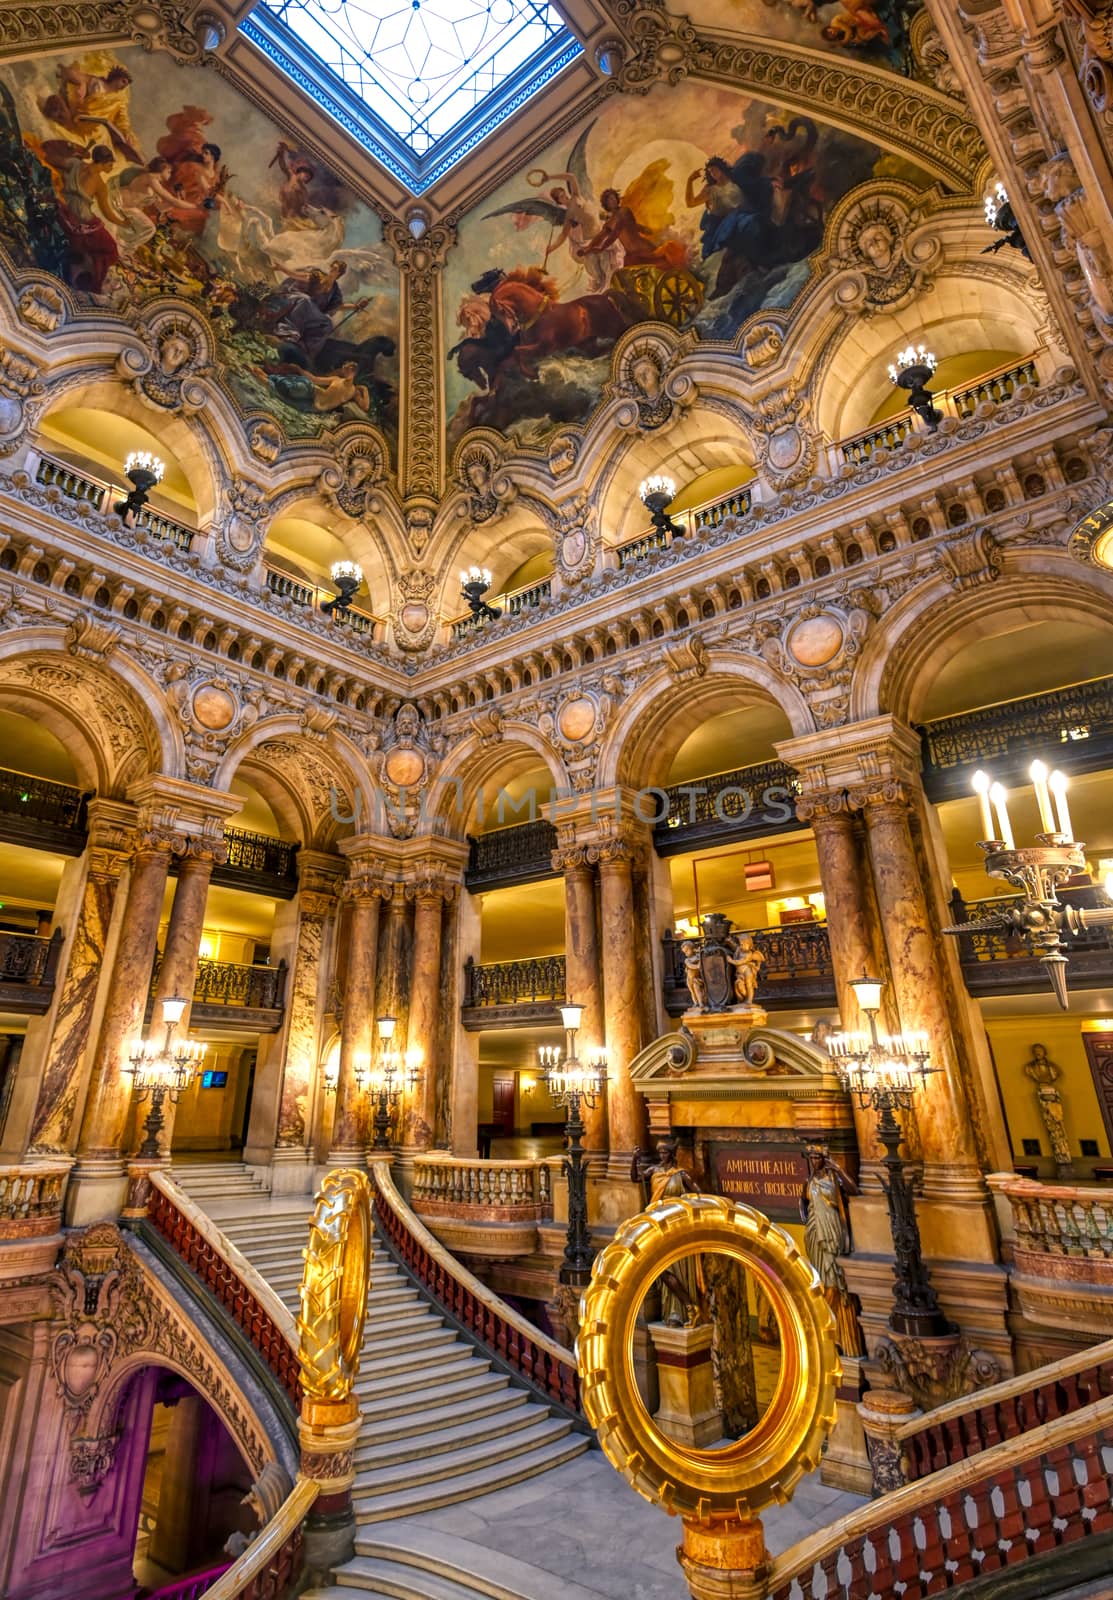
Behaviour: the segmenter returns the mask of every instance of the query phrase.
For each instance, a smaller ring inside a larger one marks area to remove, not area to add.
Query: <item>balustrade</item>
[[[91,796],[72,786],[58,783],[8,769],[0,769],[0,814],[28,819],[83,836],[86,830],[88,801]]]
[[[833,1005],[837,1003],[827,927],[822,923],[807,923],[781,927],[740,930],[748,935],[766,959],[759,973],[755,999],[757,1003],[771,1009],[802,1004]],[[667,1011],[674,1015],[681,1014],[692,1003],[686,986],[683,942],[667,929],[662,938],[664,953],[664,993]]]
[[[10,1240],[52,1234],[60,1230],[64,1188],[71,1164],[68,1160],[51,1161],[44,1160],[0,1166],[0,1240]]]
[[[550,1170],[546,1163],[534,1161],[484,1161],[436,1156],[417,1160],[414,1169],[413,1205],[415,1210],[443,1214],[472,1211],[481,1212],[490,1218],[512,1220],[532,1220],[550,1213],[552,1200]]]
[[[667,814],[654,824],[654,844],[659,856],[674,854],[713,838],[719,842],[779,833],[806,826],[796,818],[795,803],[801,788],[794,770],[777,760],[716,774],[663,789],[668,801]]]
[[[970,774],[974,767],[991,766],[1000,778],[1022,777],[1028,760],[1038,755],[1073,772],[1093,771],[1113,763],[1113,677],[1104,677],[1050,692],[1004,702],[929,722],[922,727],[924,786],[930,798],[940,800],[970,793]]]
[[[744,518],[752,509],[752,496],[749,488],[741,488],[717,499],[682,512],[670,513],[671,520],[683,531],[675,536],[652,528],[614,546],[619,568],[624,569],[660,550],[670,548],[677,538],[699,536],[718,527],[729,518]]]
[[[469,889],[525,883],[554,875],[552,854],[557,842],[556,828],[546,820],[535,819],[512,826],[499,828],[487,833],[469,838],[470,849],[465,881]]]
[[[531,1325],[462,1266],[424,1226],[399,1195],[385,1162],[370,1163],[376,1191],[376,1222],[392,1253],[459,1325],[468,1331],[505,1366],[524,1378],[551,1402],[579,1417],[579,1379],[574,1356]]]
[[[1036,365],[1031,359],[1002,367],[961,388],[931,390],[935,408],[943,415],[963,420],[975,414],[977,406],[987,401],[998,404],[1010,399],[1021,386],[1038,387],[1039,380]],[[856,466],[867,462],[878,448],[895,450],[917,429],[916,414],[908,407],[880,423],[839,442],[843,460]]]
[[[462,1007],[497,1007],[562,1003],[565,997],[565,959],[562,954],[507,962],[478,965],[470,956],[465,963]]]
[[[18,933],[0,933],[0,1009],[6,1008],[22,1014],[45,1014],[51,1004],[63,940],[61,930],[57,929],[48,937]]]
[[[269,1010],[282,1010],[285,1003],[286,962],[282,960],[276,966],[239,964],[203,958],[199,961],[193,995],[194,1005],[214,1005]],[[155,992],[161,959],[156,962],[152,978],[151,995]]]
[[[266,566],[265,579],[268,590],[280,597],[291,599],[296,605],[319,612],[321,604],[335,599],[335,591],[320,588],[307,581],[275,568]],[[336,606],[329,614],[334,623],[348,628],[357,635],[372,638],[377,620],[373,615],[353,607]]]
[[[525,611],[539,607],[552,597],[552,578],[546,578],[532,584],[491,597],[488,602],[504,616],[516,616]],[[466,637],[486,620],[469,612],[451,623],[450,636],[455,641]]]
[[[68,498],[86,504],[106,515],[110,511],[118,498],[122,498],[127,491],[78,471],[66,464],[46,456],[40,456],[36,472],[36,481],[44,486],[55,488]],[[195,536],[195,530],[154,510],[149,504],[130,514],[132,526],[141,527],[157,539],[169,541],[182,551],[189,551]]]
[[[1024,1257],[1043,1258],[1047,1265],[1060,1272],[1072,1265],[1086,1270],[1113,1261],[1113,1191],[1065,1184],[1043,1184],[1031,1179],[991,1175],[992,1186],[1011,1206],[1015,1237],[1014,1260]],[[1103,1281],[1113,1281],[1113,1276],[1104,1274]]]

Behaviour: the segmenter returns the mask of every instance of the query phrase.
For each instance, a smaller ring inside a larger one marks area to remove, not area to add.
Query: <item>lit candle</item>
[[[1068,782],[1067,776],[1058,770],[1051,774],[1049,784],[1054,797],[1058,823],[1056,831],[1067,839],[1073,841],[1072,823],[1066,797]]]
[[[1033,783],[1040,815],[1042,833],[1049,834],[1056,831],[1052,812],[1051,799],[1048,784],[1048,768],[1042,761],[1036,760],[1031,765],[1029,775]]]
[[[1000,839],[1007,850],[1015,849],[1015,843],[1007,808],[1007,796],[1004,787],[999,783],[992,783],[990,790],[990,798],[996,811],[998,822],[997,831]]]
[[[979,770],[974,773],[972,781],[973,788],[978,797],[980,809],[981,838],[983,842],[994,839],[994,826],[989,796],[991,781],[987,773]]]

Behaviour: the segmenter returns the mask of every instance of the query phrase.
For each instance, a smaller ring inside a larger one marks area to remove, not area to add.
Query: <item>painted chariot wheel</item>
[[[583,1295],[577,1352],[584,1409],[610,1462],[645,1499],[701,1524],[751,1518],[768,1504],[787,1501],[799,1479],[817,1467],[825,1438],[835,1422],[835,1393],[841,1377],[832,1317],[818,1276],[787,1233],[756,1210],[714,1195],[695,1195],[659,1202],[625,1223],[595,1261],[591,1281]],[[634,1366],[634,1327],[647,1290],[670,1267],[692,1252],[725,1255],[751,1274],[772,1307],[780,1338],[781,1370],[769,1406],[754,1428],[732,1444],[711,1450],[684,1446],[668,1438],[650,1415],[639,1393]]]
[[[653,307],[654,314],[669,325],[678,328],[682,327],[698,314],[703,302],[703,286],[693,274],[684,269],[672,268],[663,272],[657,282],[654,290]]]

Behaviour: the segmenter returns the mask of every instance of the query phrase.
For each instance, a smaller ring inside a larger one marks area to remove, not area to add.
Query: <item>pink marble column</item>
[[[335,894],[320,888],[306,886],[304,878],[298,897],[299,917],[295,960],[287,987],[286,1049],[278,1116],[276,1148],[290,1150],[309,1146],[309,1103],[317,1066],[324,975],[323,962],[326,923],[336,910]]]
[[[579,1039],[583,1050],[606,1042],[595,896],[595,874],[581,846],[554,852],[554,866],[563,872],[565,895],[565,991],[568,1002],[583,1006]],[[584,1111],[584,1146],[590,1152],[605,1152],[607,1148],[607,1118],[606,1097],[601,1097],[594,1107]]]
[[[122,933],[112,976],[112,986],[97,1045],[78,1146],[78,1168],[91,1161],[120,1161],[131,1090],[130,1078],[126,1071],[129,1044],[143,1032],[143,1023],[172,846],[165,839],[142,843],[133,857]]]
[[[437,1075],[441,1064],[436,1057],[440,1026],[442,922],[446,899],[451,898],[452,888],[437,877],[429,876],[407,886],[406,894],[414,903],[414,922],[407,1049],[416,1058],[421,1076],[412,1092],[407,1090],[408,1111],[405,1120],[405,1144],[421,1149],[431,1147],[434,1141]]]
[[[365,1089],[361,1090],[357,1078],[358,1069],[370,1070],[374,1048],[375,997],[381,900],[390,896],[390,886],[372,883],[369,872],[362,868],[354,874],[342,892],[349,902],[348,943],[335,1114],[329,1162],[345,1164],[361,1161],[366,1138]]]
[[[609,1136],[608,1177],[629,1180],[633,1155],[644,1143],[645,1109],[630,1077],[630,1063],[643,1047],[634,928],[633,847],[624,840],[609,840],[590,848],[599,865],[601,920],[601,947],[608,1060],[607,1112]]]
[[[175,889],[155,994],[152,1022],[156,1029],[160,1024],[164,999],[186,999],[186,1009],[175,1032],[175,1041],[183,1041],[188,1035],[208,893],[216,857],[221,848],[203,840],[190,840],[182,862]],[[168,1155],[171,1148],[176,1105],[168,1098],[163,1107],[164,1126],[160,1142],[162,1155]]]
[[[925,1165],[945,1169],[947,1188],[971,1184],[980,1189],[978,1156],[971,1117],[956,1057],[951,1010],[941,974],[941,961],[911,827],[910,799],[901,783],[893,782],[851,795],[852,803],[863,807],[873,876],[901,1025],[906,1031],[923,1030],[929,1035],[933,1073],[917,1097],[916,1121]]]

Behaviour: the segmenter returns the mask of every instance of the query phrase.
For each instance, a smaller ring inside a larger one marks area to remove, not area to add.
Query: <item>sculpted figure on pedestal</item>
[[[805,1251],[824,1287],[825,1296],[836,1318],[836,1340],[841,1352],[851,1356],[862,1356],[865,1352],[853,1298],[848,1287],[840,1260],[852,1248],[845,1196],[857,1194],[857,1185],[831,1160],[828,1146],[810,1144],[805,1147],[810,1172],[800,1196],[800,1215],[805,1227]]]
[[[706,1305],[706,1288],[700,1255],[692,1254],[682,1258],[662,1274],[658,1282],[661,1298],[661,1318],[669,1327],[696,1326],[709,1321]],[[678,1165],[676,1139],[658,1140],[656,1162],[642,1152],[635,1153],[631,1175],[634,1181],[642,1181],[649,1187],[649,1204],[700,1192],[692,1175]]]
[[[1060,1067],[1049,1058],[1046,1045],[1035,1043],[1030,1046],[1032,1054],[1022,1070],[1036,1086],[1037,1103],[1047,1131],[1052,1154],[1059,1174],[1069,1176],[1073,1174],[1073,1164],[1069,1142],[1065,1128],[1062,1097],[1057,1085],[1061,1072]]]
[[[1044,164],[1038,175],[1044,196],[1053,206],[1061,227],[1061,242],[1065,249],[1074,251],[1088,291],[1091,307],[1097,320],[1109,327],[1113,326],[1113,266],[1095,218],[1091,202],[1086,195],[1074,165],[1066,153],[1060,153]]]
[[[749,1006],[754,1004],[759,972],[765,961],[765,956],[754,944],[752,936],[748,934],[735,935],[731,943],[734,953],[727,956],[727,960],[734,970],[733,986],[735,995],[739,1003]]]

